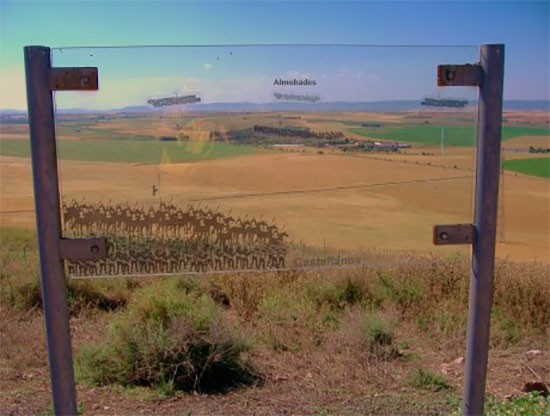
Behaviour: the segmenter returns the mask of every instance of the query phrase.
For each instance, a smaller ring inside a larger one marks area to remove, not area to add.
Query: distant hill
[[[258,111],[375,111],[398,111],[419,109],[423,107],[420,100],[393,100],[391,101],[357,102],[344,102],[346,101],[332,102],[302,103],[303,102],[278,102],[256,103],[245,102],[235,103],[199,103],[190,105],[174,106],[159,108],[153,108],[149,106],[132,106],[110,110],[111,112],[132,113],[165,112],[176,112],[180,111],[193,112]],[[527,110],[550,110],[550,101],[540,100],[509,100],[504,102],[504,109]],[[469,105],[475,105],[476,101],[472,101]]]
[[[550,111],[550,101],[546,100],[505,100],[502,107],[506,110],[543,110]]]
[[[255,103],[244,102],[236,103],[199,103],[187,105],[176,105],[167,107],[131,106],[116,109],[102,110],[95,110],[78,108],[70,109],[58,109],[59,114],[84,114],[113,113],[144,113],[177,112],[181,111],[192,112],[258,111],[375,111],[398,111],[419,109],[423,107],[420,100],[394,100],[392,101],[357,102],[321,102],[313,103],[291,102],[277,102]],[[505,110],[550,110],[550,100],[505,100],[503,106]],[[0,115],[25,115],[27,111],[12,109],[0,109]],[[475,105],[475,101],[471,101],[470,105]]]
[[[1,109],[0,111],[0,115],[26,115],[26,110],[8,109]]]

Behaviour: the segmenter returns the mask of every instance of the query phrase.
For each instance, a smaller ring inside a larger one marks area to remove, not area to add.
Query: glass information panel
[[[436,80],[437,64],[477,62],[478,50],[474,47],[271,46],[182,47],[86,48],[53,49],[53,66],[96,66],[99,72],[99,91],[55,93],[62,202],[62,221],[64,237],[105,236],[108,241],[108,258],[100,261],[67,261],[67,272],[71,277],[203,273],[355,267],[407,262],[412,253],[447,258],[455,253],[468,253],[469,246],[434,247],[432,243],[432,225],[471,222],[474,173],[476,88],[437,88]]]

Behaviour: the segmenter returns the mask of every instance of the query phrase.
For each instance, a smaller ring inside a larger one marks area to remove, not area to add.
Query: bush
[[[77,362],[80,376],[84,379],[99,385],[114,383],[125,385],[151,386],[161,389],[165,394],[177,390],[207,392],[220,392],[257,381],[259,377],[242,354],[250,348],[222,318],[221,309],[208,295],[194,295],[178,288],[174,280],[141,289],[119,318],[109,327],[106,340],[98,345],[87,345],[81,351]]]
[[[399,357],[400,355],[394,343],[394,339],[393,324],[380,313],[367,313],[364,317],[362,323],[362,339],[370,354],[382,359],[394,359]]]
[[[258,275],[247,274],[243,275],[215,276],[210,282],[211,285],[209,291],[211,296],[220,303],[230,305],[242,319],[249,320],[256,313],[260,301],[268,287],[268,283],[271,279],[266,280],[265,276]]]
[[[451,387],[445,379],[444,377],[431,371],[419,368],[414,370],[411,374],[408,379],[409,384],[416,388],[437,391],[449,390]]]
[[[310,283],[307,288],[307,294],[309,298],[316,303],[320,309],[325,305],[332,309],[336,309],[340,310],[352,305],[359,303],[367,297],[368,289],[365,281],[358,278],[353,278],[349,276],[343,279],[337,279],[325,280],[320,282],[315,280]]]
[[[414,274],[414,268],[404,270],[403,268],[396,270],[386,270],[378,272],[376,282],[375,288],[376,297],[390,302],[396,305],[401,314],[405,316],[412,314],[418,309],[423,307],[423,282],[419,275]]]

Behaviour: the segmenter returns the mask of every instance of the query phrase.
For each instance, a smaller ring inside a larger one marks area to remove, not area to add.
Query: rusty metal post
[[[500,163],[504,62],[504,45],[482,45],[480,49],[480,64],[482,71],[482,78],[479,91],[475,205],[474,223],[475,233],[473,244],[469,300],[469,308],[463,403],[463,415],[483,415],[489,344],[490,319],[493,296],[493,286]]]
[[[48,352],[54,408],[55,415],[77,415],[76,399],[65,278],[60,252],[59,243],[61,236],[60,209],[53,102],[52,92],[50,86],[50,76],[51,64],[49,47],[29,46],[24,48],[27,92],[28,115],[30,130],[35,203],[40,262],[40,270]]]

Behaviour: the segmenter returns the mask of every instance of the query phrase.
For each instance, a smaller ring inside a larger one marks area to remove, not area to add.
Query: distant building
[[[288,148],[303,147],[306,145],[304,144],[273,144],[272,147],[279,148]]]

